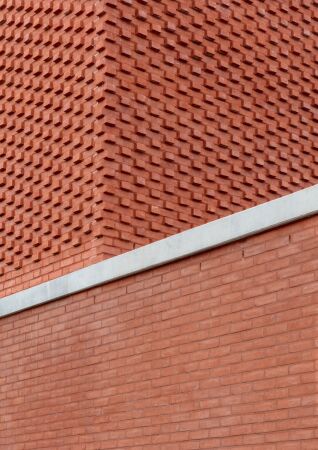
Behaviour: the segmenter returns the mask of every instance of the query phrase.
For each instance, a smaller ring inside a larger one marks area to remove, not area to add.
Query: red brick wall
[[[2,319],[0,325],[0,448],[14,450],[98,450],[102,449],[165,450],[237,449],[272,450],[316,450],[318,446],[317,423],[317,346],[318,254],[318,216],[211,251]]]
[[[94,62],[96,34],[94,30],[96,19],[94,9],[95,2],[90,0],[70,1],[52,1],[14,0],[0,4],[1,23],[0,28],[0,97],[1,101],[0,116],[0,296],[5,295],[61,274],[94,261],[100,257],[99,234],[96,222],[99,217],[96,192],[99,182],[96,156],[97,142],[97,124],[94,112],[94,81],[95,73]]]
[[[49,0],[11,0],[0,4],[0,104],[0,296],[13,292],[99,260],[299,189],[317,182],[317,125],[315,115],[317,108],[317,72],[315,66],[317,43],[317,2],[305,0],[277,2],[271,1],[147,0]]]

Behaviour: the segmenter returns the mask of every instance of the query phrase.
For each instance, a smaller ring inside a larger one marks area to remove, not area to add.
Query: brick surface
[[[0,100],[0,295],[8,294],[99,260],[299,189],[317,182],[317,81],[316,57],[317,41],[317,1],[291,0],[282,2],[233,0],[216,1],[204,0],[161,1],[101,0],[58,1],[10,0],[0,4]]]
[[[97,194],[99,179],[96,156],[97,146],[97,130],[95,90],[95,53],[96,29],[95,2],[88,0],[75,2],[15,0],[0,4],[0,52],[1,56],[0,79],[0,255],[0,288],[3,295],[40,282],[69,270],[97,260],[100,252],[98,226],[100,221]]]
[[[318,216],[311,218],[192,257],[5,318],[0,321],[0,449],[21,450],[99,450],[103,449],[192,450],[210,449],[305,450],[318,448],[317,421],[317,341],[318,259]]]

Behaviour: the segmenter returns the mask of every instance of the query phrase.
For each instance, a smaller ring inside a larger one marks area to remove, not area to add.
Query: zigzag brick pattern
[[[316,62],[318,23],[318,1],[292,0],[284,2],[236,0],[212,1],[208,0],[156,1],[139,0],[61,1],[10,0],[0,4],[0,245],[1,279],[9,292],[102,258],[108,257],[316,183],[318,174],[317,137],[318,75]]]
[[[98,207],[96,203],[96,193],[98,181],[95,152],[97,147],[94,92],[95,88],[95,57],[96,23],[94,1],[65,1],[16,1],[2,2],[0,8],[1,23],[0,28],[0,99],[0,197],[0,250],[1,272],[10,287],[45,279],[49,271],[59,275],[61,267],[59,263],[62,256],[66,264],[79,264],[83,255],[89,260],[95,255],[94,248],[98,243],[98,227],[92,227],[98,219]]]
[[[129,241],[136,242],[136,235],[149,241],[254,205],[317,182],[317,73],[314,60],[317,47],[317,15],[312,2],[188,1],[128,1],[104,1],[107,44],[101,53],[106,59],[102,80],[105,89],[106,127],[106,142],[109,152],[113,152],[112,164],[105,168],[116,189],[116,198],[123,202],[115,218],[116,224],[126,218]]]

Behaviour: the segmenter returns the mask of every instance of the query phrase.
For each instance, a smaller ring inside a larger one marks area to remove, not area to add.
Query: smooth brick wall
[[[301,0],[276,1],[268,0],[160,0],[9,0],[0,3],[0,297],[58,276],[97,261],[308,186],[317,183],[317,69],[315,64],[317,49],[317,1]]]
[[[203,449],[314,450],[318,449],[317,418],[317,350],[318,254],[318,216],[261,234],[241,241],[48,304],[0,320],[0,450],[107,450],[199,450]]]

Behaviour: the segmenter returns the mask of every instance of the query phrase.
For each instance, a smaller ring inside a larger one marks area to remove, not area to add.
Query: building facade
[[[317,119],[318,103],[317,41],[317,1],[297,0],[284,2],[235,0],[167,0],[161,1],[99,0],[59,1],[11,0],[0,5],[0,300],[0,449],[101,450],[112,449],[155,450],[226,449],[297,450],[318,448],[317,424],[318,176]]]

